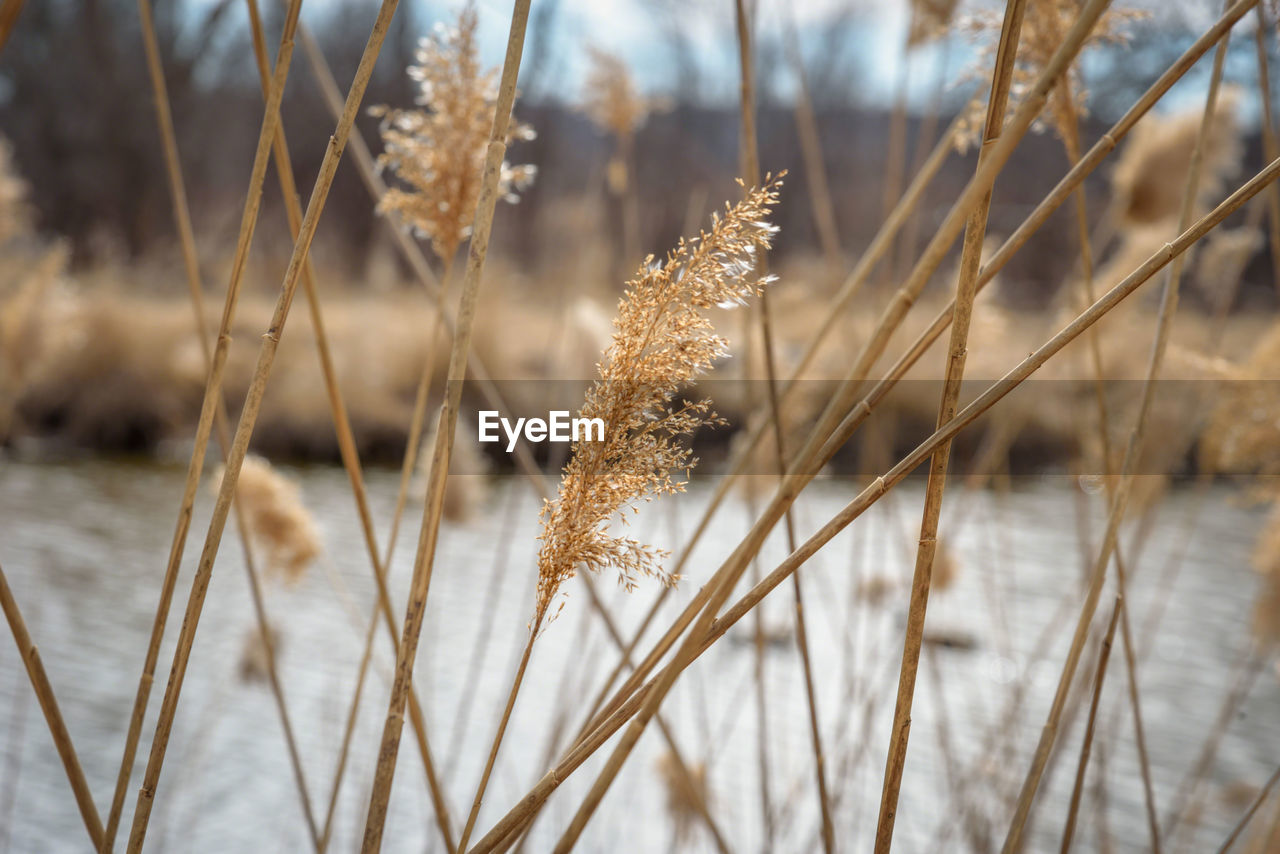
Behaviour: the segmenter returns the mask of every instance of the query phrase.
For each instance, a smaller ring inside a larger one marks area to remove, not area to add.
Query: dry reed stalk
[[[826,854],[834,854],[834,826],[826,780],[825,763],[814,684],[800,578],[798,574],[792,577],[797,645],[800,655],[808,714],[811,746],[814,754],[814,772],[820,810],[822,843]],[[752,186],[758,185],[760,178],[759,152],[756,124],[755,78],[750,19],[743,0],[735,0],[735,16],[740,62],[740,104],[742,165],[745,179]],[[761,291],[759,299],[758,315],[762,338],[764,363],[766,371],[768,408],[773,424],[775,458],[778,476],[786,475],[787,459],[777,387],[777,371],[767,291]],[[757,618],[756,631],[757,677],[762,739],[760,748],[762,797],[766,800],[763,816],[767,831],[772,829],[772,818],[767,806],[767,769],[763,768],[767,756],[764,721],[766,696],[763,675],[763,645],[761,641],[761,624]],[[794,519],[789,508],[784,516],[788,550],[793,552],[796,543]],[[768,274],[767,256],[761,251],[756,253],[756,269],[761,274]],[[817,160],[821,162],[821,149],[817,148]],[[766,833],[767,844],[771,843],[771,834]]]
[[[1093,689],[1085,732],[1080,749],[1080,754],[1063,836],[1060,848],[1061,854],[1067,854],[1071,847],[1083,790],[1085,775],[1089,760],[1096,725],[1098,709],[1110,654],[1122,603],[1118,595],[1107,630],[1101,644],[1093,682]]]
[[[441,29],[421,43],[409,75],[419,83],[419,103],[427,111],[375,108],[371,111],[384,118],[381,128],[386,150],[371,166],[392,168],[407,188],[387,190],[380,180],[369,188],[381,190],[377,208],[431,241],[431,245],[444,264],[445,296],[458,246],[468,235],[479,194],[476,178],[482,168],[494,98],[492,73],[480,69],[475,42],[476,16],[472,7],[465,7],[454,30]],[[384,566],[389,566],[418,449],[436,350],[434,343],[428,350],[415,403]],[[439,824],[447,849],[454,848],[447,810],[425,739],[425,724],[411,681],[408,693],[411,719],[421,748]],[[369,632],[331,793],[330,816],[338,793],[354,726],[374,634]],[[513,191],[532,179],[532,167],[508,168],[504,162],[498,191],[511,201]],[[380,605],[394,645],[400,635],[390,611],[389,597],[381,596]],[[432,342],[438,341],[444,330],[444,302],[437,309]],[[517,124],[508,136],[528,138],[532,131]],[[376,563],[376,551],[370,539],[371,555]]]
[[[262,676],[267,679],[281,723],[290,763],[312,846],[321,854],[320,830],[315,818],[301,758],[278,672],[276,652],[277,634],[267,615],[264,596],[250,539],[256,539],[270,556],[272,567],[283,573],[288,580],[295,581],[320,552],[319,535],[309,514],[299,500],[296,486],[275,473],[264,459],[246,458],[245,478],[239,480],[234,508],[256,623],[256,635]],[[221,447],[227,447],[225,436],[220,436]],[[115,841],[104,839],[104,848]]]
[[[1257,794],[1218,850],[1218,854],[1227,854],[1243,832],[1249,825],[1257,811],[1269,796],[1272,790],[1280,780],[1280,766],[1257,793]]]
[[[350,482],[366,547],[378,587],[373,626],[379,613],[384,619],[393,644],[398,633],[385,580],[386,569],[390,564],[390,544],[386,559],[379,563],[378,548],[358,454],[346,409],[339,386],[326,331],[312,264],[308,256],[303,265],[302,279],[322,373],[342,460]],[[447,806],[435,771],[420,702],[415,693],[410,700],[411,719],[424,766],[438,826],[447,846],[452,842]],[[296,241],[301,228],[302,214],[284,128],[278,128],[274,142],[276,169],[286,208],[291,237]],[[371,649],[371,639],[363,656],[350,718],[344,738],[323,827],[319,836],[319,848],[323,852],[327,846],[331,829],[333,812],[339,792],[359,700]],[[269,64],[256,0],[247,0],[254,50],[264,97],[269,89]]]
[[[840,314],[867,281],[875,267],[887,254],[895,236],[923,197],[923,193],[952,151],[951,135],[958,125],[954,123],[939,141],[925,164],[842,285],[822,325],[813,338],[811,344],[780,392],[780,403],[787,400],[789,394],[800,386],[797,382],[817,354],[821,345],[833,329]],[[716,490],[685,545],[672,571],[678,575],[739,476],[744,472],[759,441],[763,438],[769,423],[766,419],[755,419],[747,424],[748,436],[740,445],[726,477],[720,478]],[[665,588],[658,595],[625,648],[623,658],[608,676],[591,705],[580,733],[589,731],[591,722],[602,717],[601,710],[613,686],[634,653],[636,647],[665,602],[669,589]]]
[[[1016,388],[1051,358],[1187,249],[1280,176],[1280,159],[1271,163],[1210,212],[1149,259],[984,392],[891,469],[879,477],[787,559],[713,623],[709,633],[693,639],[695,652],[700,654],[817,551],[929,457],[937,446],[953,437]],[[652,703],[667,682],[687,664],[678,657],[661,671],[660,675],[629,694],[515,805],[470,852],[476,854],[495,850],[517,826],[539,809],[551,792],[630,719]],[[725,564],[738,560],[742,545]]]
[[[815,227],[826,263],[832,275],[843,266],[838,228],[824,159],[820,133],[812,100],[808,76],[800,49],[793,14],[787,14],[786,47],[787,58],[797,79],[798,86],[793,114],[798,137],[801,147],[801,155]]]
[[[7,718],[6,753],[3,790],[0,794],[0,849],[11,851],[10,836],[14,824],[13,817],[18,794],[18,785],[21,775],[23,752],[20,746],[24,744],[28,714],[29,698],[21,687],[25,676],[15,668],[11,708]]]
[[[466,269],[456,320],[447,378],[445,401],[439,416],[423,521],[405,615],[388,710],[381,741],[362,848],[368,854],[380,848],[403,723],[403,710],[407,697],[431,579],[448,470],[467,365],[480,283],[501,181],[530,0],[515,0],[507,45],[477,199]],[[465,848],[466,830],[458,847]]]
[[[130,852],[140,852],[174,718],[181,687],[216,555],[225,526],[235,486],[266,387],[266,383],[293,296],[349,132],[396,5],[396,0],[384,0],[353,80],[343,117],[331,136],[294,247],[271,323],[264,338],[236,433],[227,454],[227,466],[193,584],[164,699],[130,837]],[[255,154],[255,187],[261,187],[267,150],[274,139],[278,118],[279,96],[291,53],[298,5],[295,1],[290,7],[268,101],[267,115],[259,142],[259,156]],[[224,331],[220,334],[214,367],[206,391],[206,402],[220,382],[219,353],[225,365],[225,350],[230,338],[224,332],[230,318],[224,314]],[[234,287],[229,289],[228,309],[232,308]],[[247,203],[256,209],[255,192]],[[240,275],[233,274],[233,285]]]
[[[931,459],[908,610],[899,681],[883,783],[875,845],[877,854],[890,851],[909,739],[910,720],[937,542],[937,534],[950,454],[950,443],[943,443]],[[968,337],[991,200],[990,188],[970,212],[964,235],[942,396],[939,406],[937,424],[939,428],[953,417],[957,409],[966,358]],[[1026,8],[1025,0],[1012,0],[1007,6],[994,68],[978,167],[1001,135]],[[1083,9],[1079,20],[1087,22],[1086,35],[1107,4],[1102,0]]]
[[[172,118],[150,3],[138,0],[145,51],[165,161],[175,223],[177,227],[195,319],[197,336],[209,375],[179,515],[143,669],[135,699],[102,847],[106,853],[113,847],[134,762],[177,575],[189,527],[193,504],[213,422],[217,423],[224,458],[229,445],[225,409],[220,388],[230,330],[248,246],[257,220],[258,204],[265,175],[267,144],[279,122],[279,107],[288,66],[291,23],[296,24],[299,2],[292,3],[286,17],[280,52],[284,68],[278,68],[266,106],[237,245],[237,259],[229,286],[216,349],[211,353],[205,325],[202,284]],[[304,811],[315,840],[315,825],[289,717],[272,665],[272,685]],[[245,565],[255,597],[255,605],[260,605],[256,572],[248,544],[244,541]],[[255,609],[264,639],[269,631],[260,606]]]
[[[62,763],[91,842],[97,851],[103,844],[104,830],[77,755],[37,648],[31,637],[3,570],[0,567],[0,604],[46,721],[53,741]]]
[[[1025,824],[1051,750],[1056,739],[1063,705],[1088,633],[1112,556],[1117,553],[1119,527],[1124,518],[1134,469],[1140,456],[1156,387],[1176,311],[1183,259],[1173,259],[1165,276],[1158,324],[1147,369],[1140,406],[1125,451],[1120,480],[1112,497],[1108,523],[1098,558],[1091,571],[1090,584],[1047,720],[1018,800],[1003,850],[1009,854],[1019,849]],[[1229,37],[1229,30],[1222,35],[1215,53],[1213,71],[1195,146],[1192,151],[1177,228],[1182,232],[1188,227],[1201,192],[1200,180],[1201,164],[1215,109]],[[1149,772],[1145,772],[1144,780],[1154,847],[1159,850],[1159,829],[1152,815]],[[1123,597],[1125,581],[1122,567],[1117,562],[1117,582]],[[1131,682],[1131,702],[1137,703],[1136,683]],[[1132,641],[1127,646],[1132,664]],[[1139,715],[1134,721],[1142,731]]]
[[[1154,853],[1159,854],[1160,846],[1158,825],[1140,701],[1126,590],[1125,560],[1118,546],[1115,551],[1122,626],[1122,640],[1139,763],[1143,785],[1146,814]],[[1107,474],[1113,474],[1114,460],[1110,438],[1110,420],[1106,401],[1105,380],[1100,338],[1096,327],[1087,334],[1090,367],[1093,375],[1094,399],[1097,415],[1097,432],[1102,461],[1102,470]],[[1078,98],[1070,92],[1071,79],[1064,77],[1058,90],[1062,104],[1058,111],[1057,126],[1068,158],[1074,167],[1081,157],[1077,108]],[[1084,188],[1082,184],[1075,193],[1077,230],[1081,248],[1082,283],[1086,306],[1095,300],[1093,255]],[[1211,233],[1209,240],[1223,232],[1219,230]],[[1069,846],[1069,830],[1063,851]],[[1074,802],[1078,809],[1078,795],[1073,795]],[[1094,717],[1091,708],[1090,725]]]
[[[1221,742],[1232,721],[1251,690],[1265,662],[1254,647],[1245,647],[1232,669],[1234,673],[1230,687],[1195,762],[1179,783],[1166,811],[1163,832],[1166,839],[1172,843],[1176,841],[1185,819],[1197,811],[1197,794],[1211,769]]]
[[[1257,25],[1255,29],[1255,43],[1258,71],[1259,100],[1262,112],[1262,131],[1264,155],[1268,160],[1280,156],[1280,144],[1277,140],[1272,107],[1270,81],[1265,34],[1269,28],[1265,6],[1260,3],[1256,8]],[[1268,237],[1272,260],[1274,285],[1280,293],[1280,188],[1273,188],[1267,195],[1268,223]]]
[[[1152,107],[1258,0],[1239,0],[1183,53],[1067,174],[1003,244],[983,270],[978,289],[990,282],[995,275],[1106,157]],[[819,458],[819,465],[827,460],[853,433],[906,372],[936,340],[949,324],[953,308],[949,306],[942,310],[928,328],[841,423]],[[656,663],[657,658],[669,650],[673,635],[684,629],[688,608],[680,622],[662,638],[633,675],[616,693],[612,704],[606,707],[604,698],[624,665],[617,667],[592,707],[592,712],[582,730],[583,736],[607,716],[626,694],[635,689]],[[725,477],[690,539],[692,544],[706,530],[712,514],[728,490],[730,478]],[[664,599],[660,596],[642,622],[627,650],[629,656]],[[751,441],[744,443],[744,453],[763,433],[764,425],[758,422]],[[860,283],[858,269],[866,269],[862,262],[846,283]],[[677,563],[677,571],[693,548],[690,544]],[[784,502],[790,499],[783,491],[776,497]],[[824,329],[832,325],[835,316],[832,312]],[[894,299],[901,300],[910,296],[903,293]],[[776,519],[761,522],[770,527]],[[819,341],[824,333],[820,330],[814,342]],[[793,383],[782,390],[784,394],[793,387]]]

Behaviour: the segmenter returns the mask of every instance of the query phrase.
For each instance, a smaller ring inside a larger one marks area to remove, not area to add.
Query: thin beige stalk
[[[876,854],[886,854],[891,847],[903,772],[906,764],[912,708],[937,543],[937,534],[950,454],[950,443],[943,443],[931,459],[907,617],[897,694],[884,776],[875,844]],[[957,409],[967,351],[968,337],[991,198],[989,188],[969,215],[965,230],[953,312],[944,383],[937,422],[939,428],[953,418]],[[1012,0],[1006,7],[994,68],[978,167],[979,171],[987,153],[1001,137],[1026,5],[1025,0]],[[1110,0],[1096,0],[1084,8],[1066,43],[1074,36],[1082,43]]]
[[[1115,556],[1121,609],[1122,639],[1130,701],[1135,730],[1135,738],[1144,793],[1144,802],[1150,833],[1153,854],[1160,854],[1161,849],[1157,815],[1145,734],[1127,598],[1127,573],[1122,551],[1117,545]],[[1094,394],[1103,472],[1109,475],[1114,474],[1114,464],[1110,436],[1110,422],[1105,392],[1105,375],[1102,358],[1100,337],[1096,328],[1087,335],[1088,351],[1094,378]],[[1075,193],[1077,230],[1081,248],[1082,283],[1087,305],[1095,300],[1093,254],[1089,229],[1085,189],[1082,184]],[[1080,161],[1079,125],[1071,94],[1065,80],[1058,91],[1066,105],[1060,112],[1069,124],[1063,130],[1063,141],[1069,161],[1074,165]],[[1271,196],[1277,189],[1273,184],[1266,195]]]
[[[1253,648],[1242,650],[1241,659],[1232,669],[1234,673],[1231,686],[1223,700],[1218,713],[1195,762],[1180,782],[1165,813],[1164,836],[1172,842],[1176,840],[1181,824],[1193,810],[1196,795],[1212,767],[1217,751],[1226,732],[1263,668],[1264,660]]]
[[[154,799],[197,626],[236,485],[294,293],[347,138],[396,6],[396,0],[384,0],[353,80],[343,115],[329,141],[287,269],[273,316],[262,343],[258,359],[236,432],[227,456],[226,467],[193,584],[175,654],[130,835],[129,851],[140,853]],[[260,179],[265,171],[265,150],[272,142],[278,118],[279,95],[291,55],[298,3],[291,5],[277,59],[260,147],[261,157],[255,156],[255,176]],[[217,352],[224,355],[229,338],[224,333],[219,339]],[[216,379],[211,375],[206,401]],[[261,179],[252,185],[261,188]],[[230,319],[224,316],[224,328]]]
[[[813,219],[826,264],[833,275],[842,265],[839,236],[821,142],[821,138],[811,95],[810,85],[799,46],[793,14],[789,14],[792,7],[787,6],[786,52],[798,85],[795,99],[794,116]]]
[[[1098,709],[1110,654],[1122,603],[1118,595],[1106,633],[1103,639],[1095,672],[1093,690],[1084,737],[1082,741],[1073,788],[1060,850],[1061,854],[1068,854],[1071,847],[1083,789],[1084,782],[1094,736]]]
[[[160,132],[175,223],[178,231],[188,286],[193,306],[197,337],[203,354],[206,373],[210,370],[213,358],[206,329],[203,296],[193,233],[177,149],[169,101],[154,30],[152,10],[148,0],[138,0],[147,65]],[[165,617],[158,614],[154,627],[126,736],[126,740],[101,849],[106,854],[113,847],[135,758],[152,682],[148,675],[154,673]],[[189,479],[183,502],[183,515],[189,515],[194,499],[196,482]],[[167,617],[169,597],[162,595],[163,614]],[[219,394],[217,415],[221,426],[222,402]]]
[[[515,0],[503,69],[484,167],[451,351],[444,404],[438,420],[423,521],[393,683],[361,850],[368,854],[380,849],[403,721],[403,713],[419,639],[432,572],[448,470],[465,376],[480,284],[490,236],[530,4],[530,0]]]
[[[1262,133],[1264,156],[1269,160],[1280,155],[1280,145],[1277,141],[1272,105],[1265,34],[1271,30],[1264,5],[1260,4],[1256,6],[1257,25],[1255,29],[1255,44],[1258,69],[1259,100],[1262,112]],[[1280,187],[1273,187],[1267,194],[1268,224],[1268,238],[1272,261],[1274,285],[1280,293]]]
[[[325,326],[312,263],[308,256],[304,261],[301,275],[323,379],[342,460],[349,479],[360,520],[362,533],[377,586],[377,600],[374,619],[381,613],[393,645],[398,634],[385,577],[393,546],[389,543],[386,559],[379,562],[378,547],[358,453],[346,408],[341,393]],[[438,827],[447,846],[452,842],[448,811],[431,756],[424,718],[415,691],[410,700],[413,727],[423,761]],[[296,241],[300,232],[302,213],[286,137],[282,126],[277,128],[273,145],[277,175],[285,205],[291,238]],[[263,30],[256,0],[247,0],[253,47],[264,98],[268,96],[270,73]],[[354,722],[354,711],[343,744],[323,828],[317,835],[317,847],[323,853],[329,840],[333,811],[339,791]],[[361,664],[352,710],[357,708],[367,664]],[[368,648],[361,661],[369,661]]]
[[[835,854],[834,826],[825,770],[825,762],[811,662],[800,577],[798,573],[792,577],[797,646],[800,654],[809,722],[811,746],[814,754],[814,772],[820,810],[822,843],[825,854]],[[743,0],[735,0],[735,15],[739,49],[741,90],[740,107],[744,181],[750,186],[759,186],[760,172],[755,99],[754,64],[751,35],[751,23]],[[760,293],[758,315],[760,323],[767,383],[768,411],[773,423],[775,457],[779,476],[786,475],[787,459],[779,404],[774,346],[768,299],[768,288]],[[766,695],[763,689],[763,647],[757,622],[757,676],[759,680],[762,731]],[[785,527],[789,552],[795,550],[796,538],[794,520],[789,507],[785,514]],[[757,274],[767,274],[767,256],[761,247],[757,254]],[[772,831],[772,818],[767,808],[763,817],[768,831]],[[762,764],[767,754],[762,740],[761,757]],[[816,158],[820,163],[821,153],[819,147]],[[762,773],[762,785],[768,775]],[[826,199],[829,214],[830,197]],[[838,246],[834,257],[838,259]]]
[[[95,850],[102,846],[104,835],[103,827],[68,730],[63,719],[37,647],[31,637],[3,570],[0,566],[0,607],[3,611],[28,674],[33,689],[50,730],[54,745],[61,759],[83,821]]]
[[[1217,854],[1226,854],[1234,844],[1242,833],[1248,826],[1257,811],[1266,800],[1280,779],[1280,766],[1259,791],[1256,796],[1219,849]]]
[[[113,847],[140,735],[190,523],[196,493],[215,417],[223,434],[221,448],[227,448],[221,385],[230,339],[230,330],[242,279],[245,260],[256,224],[270,141],[279,119],[279,108],[288,68],[290,25],[296,21],[301,0],[293,0],[287,13],[280,51],[281,59],[266,106],[237,241],[236,252],[214,353],[209,353],[197,259],[168,101],[150,7],[145,0],[139,2],[145,49],[160,129],[170,189],[196,321],[197,334],[206,362],[208,377],[173,540],[127,734],[125,747],[103,842],[105,852]],[[245,563],[252,575],[251,563]]]
[[[542,620],[542,613],[539,611],[530,627],[529,637],[524,647],[508,696],[507,700],[488,754],[481,778],[456,851],[460,854],[465,854],[467,843],[474,828],[487,786],[526,671]]]
[[[763,580],[713,623],[710,631],[698,639],[696,652],[703,652],[809,558],[922,463],[943,442],[949,440],[1020,385],[1050,359],[1231,214],[1280,177],[1280,158],[1267,166],[1214,209],[1146,261],[1049,340],[991,386],[884,475],[869,486]],[[594,728],[510,810],[471,851],[472,854],[494,851],[515,828],[536,811],[563,781],[659,693],[666,678],[688,665],[678,656],[659,675],[627,696],[609,716]],[[740,549],[726,561],[723,571],[739,558]]]
[[[1113,495],[1107,528],[1098,558],[1092,569],[1088,591],[1050,710],[1030,768],[1019,796],[1010,828],[1003,847],[1004,854],[1012,854],[1020,849],[1025,823],[1058,732],[1063,706],[1098,603],[1108,566],[1116,550],[1119,528],[1124,518],[1133,473],[1140,457],[1149,415],[1176,311],[1183,260],[1180,256],[1172,261],[1165,278],[1157,328],[1148,365],[1140,407],[1125,451],[1120,480]],[[1200,171],[1205,141],[1215,109],[1229,38],[1229,30],[1223,33],[1215,54],[1213,70],[1197,141],[1190,161],[1179,220],[1179,231],[1185,230],[1190,224],[1199,188]],[[1154,843],[1158,846],[1158,830],[1153,823]]]

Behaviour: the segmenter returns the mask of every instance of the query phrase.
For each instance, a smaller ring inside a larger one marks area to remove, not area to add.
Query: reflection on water
[[[895,852],[997,848],[1053,692],[1075,615],[1085,562],[1079,542],[1102,535],[1098,506],[1080,520],[1081,494],[1069,479],[1019,480],[1012,494],[950,495],[942,529],[960,569],[955,586],[935,595],[928,614],[932,643],[922,660]],[[96,462],[40,465],[0,464],[0,559],[39,646],[101,813],[107,810],[181,493],[183,468]],[[1227,487],[1174,493],[1148,528],[1131,532],[1133,626],[1140,639],[1142,704],[1157,802],[1166,808],[1209,732],[1239,667],[1256,580],[1247,563],[1261,515],[1233,504]],[[239,546],[229,530],[211,584],[151,824],[149,852],[306,851],[308,842],[275,706],[265,685],[241,680],[241,655],[254,624]],[[908,483],[829,545],[804,570],[813,657],[832,790],[840,795],[836,828],[846,850],[867,850],[874,827],[921,491]],[[478,519],[443,531],[418,661],[417,684],[456,822],[469,803],[532,614],[537,500],[519,480],[503,480]],[[316,811],[323,817],[373,598],[369,564],[345,476],[339,469],[292,470],[323,531],[327,557],[297,585],[271,584],[267,604],[278,630],[285,691]],[[664,705],[665,716],[689,760],[707,764],[714,817],[734,850],[757,851],[764,845],[751,620],[695,664]],[[541,775],[551,730],[576,726],[616,653],[575,582],[561,616],[540,639],[478,824],[488,828]],[[12,643],[0,643],[0,851],[89,851],[73,799]],[[793,594],[788,584],[764,602],[761,622],[775,642],[766,646],[769,788],[779,851],[813,851],[817,821],[806,710],[797,654],[789,638]],[[1096,851],[1100,823],[1119,851],[1145,849],[1148,838],[1121,655],[1112,657],[1077,848]],[[1268,664],[1221,743],[1193,850],[1215,849],[1248,803],[1223,794],[1265,780],[1280,760],[1280,686]],[[673,837],[657,763],[666,746],[651,734],[626,766],[582,840],[582,851],[665,850]],[[333,851],[357,849],[390,682],[390,645],[379,631],[374,679],[362,703],[348,775],[334,815]],[[406,728],[383,850],[391,852],[440,851],[416,746]],[[1083,725],[1082,706],[1036,812],[1031,850],[1057,850]],[[633,521],[638,537],[664,546],[680,543],[711,494],[707,480],[680,496],[646,506]],[[749,522],[745,501],[726,507],[663,614],[673,617],[739,539]],[[201,494],[123,825],[128,827],[178,623],[212,504],[207,490]],[[561,787],[534,830],[527,851],[549,851],[600,764],[599,756]],[[799,505],[799,531],[812,531],[855,493],[852,481],[819,482]],[[598,587],[624,627],[636,626],[656,591],[646,587],[629,596],[607,579]],[[421,508],[411,505],[391,573],[393,595],[403,602]],[[397,491],[393,472],[370,472],[368,489],[384,539]],[[760,569],[767,572],[785,553],[776,537],[767,545]],[[1006,709],[1023,687],[1027,700],[1011,720]],[[695,828],[690,850],[706,850],[707,838]],[[1163,614],[1155,636],[1144,629],[1155,612]]]

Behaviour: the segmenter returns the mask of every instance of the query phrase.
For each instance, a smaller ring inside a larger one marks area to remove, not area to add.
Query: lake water
[[[1056,683],[1080,602],[1084,538],[1097,541],[1103,529],[1101,502],[1069,477],[1015,478],[1010,491],[949,492],[941,530],[960,570],[955,584],[930,601],[929,631],[952,644],[930,646],[922,660],[894,851],[998,850]],[[100,811],[105,820],[181,492],[183,466],[89,461],[40,464],[0,461],[0,559],[44,660]],[[1265,512],[1239,502],[1239,489],[1177,489],[1146,524],[1126,531],[1133,623],[1142,660],[1139,677],[1155,793],[1162,819],[1239,674],[1257,582],[1248,559]],[[214,574],[150,826],[148,852],[308,851],[309,843],[274,701],[265,683],[242,680],[240,661],[255,625],[238,540],[229,528]],[[908,481],[832,542],[803,569],[814,671],[841,851],[871,850],[922,490]],[[532,613],[538,502],[525,482],[499,477],[473,521],[445,524],[418,659],[417,683],[457,828],[470,803]],[[745,620],[689,670],[662,708],[685,757],[707,768],[712,813],[733,851],[807,852],[819,849],[807,710],[797,650],[789,638],[793,595],[787,583],[763,603],[762,626],[779,638],[763,655],[771,840],[763,822],[753,620]],[[268,583],[267,607],[278,630],[283,684],[315,810],[323,817],[374,595],[370,569],[345,474],[338,468],[289,469],[322,531],[326,554],[298,584]],[[576,581],[561,615],[540,637],[479,821],[476,839],[543,773],[549,732],[566,716],[573,727],[617,655]],[[90,851],[73,798],[13,644],[0,642],[0,852]],[[1148,837],[1119,637],[1106,683],[1075,850],[1146,850]],[[1273,659],[1263,665],[1216,752],[1196,830],[1181,837],[1182,850],[1215,850],[1280,759],[1280,690]],[[579,844],[582,851],[670,851],[674,829],[657,765],[667,746],[652,727],[613,786]],[[381,628],[333,829],[332,851],[357,851],[389,689],[390,646]],[[441,851],[416,746],[406,727],[383,851]],[[1086,696],[1040,799],[1027,851],[1057,851],[1087,708]],[[213,500],[206,486],[199,502],[125,813],[126,835],[181,614]],[[666,624],[738,541],[750,521],[747,501],[738,496],[725,507],[659,622]],[[696,479],[688,493],[644,506],[632,524],[639,539],[670,547],[692,528],[715,483]],[[550,851],[604,758],[600,753],[561,786],[532,832],[525,851]],[[817,482],[797,506],[797,530],[811,533],[857,492],[854,480]],[[597,585],[622,627],[636,625],[658,591],[648,584],[630,595],[604,577]],[[411,569],[421,505],[411,502],[390,579],[399,618]],[[380,542],[385,540],[397,488],[395,472],[372,471],[367,479]],[[761,556],[760,571],[772,569],[786,552],[776,535]],[[684,842],[690,851],[713,850],[703,829],[695,825]],[[1113,600],[1109,587],[1096,620],[1104,628]],[[1097,653],[1091,645],[1080,667],[1088,680]],[[1021,688],[1026,700],[1012,717],[1006,708]]]

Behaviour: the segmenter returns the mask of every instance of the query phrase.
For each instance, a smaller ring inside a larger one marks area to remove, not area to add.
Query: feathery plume
[[[235,500],[240,506],[251,537],[263,550],[267,569],[281,572],[289,581],[296,581],[321,552],[318,529],[311,515],[302,503],[297,485],[274,470],[266,459],[248,455],[244,460],[236,488]],[[223,471],[219,470],[215,482],[215,490],[221,481]]]
[[[1201,124],[1202,111],[1197,108],[1166,116],[1148,115],[1133,128],[1111,174],[1113,204],[1118,226],[1123,229],[1153,225],[1174,219],[1179,215],[1184,189],[1180,182],[1168,180],[1170,175],[1184,175],[1189,168]],[[1218,99],[1203,150],[1198,204],[1202,205],[1222,192],[1226,181],[1239,167],[1242,148],[1237,117],[1239,90],[1224,86]]]
[[[677,844],[688,841],[699,813],[698,802],[709,803],[709,792],[705,764],[699,763],[690,766],[684,774],[674,756],[670,752],[662,754],[657,763],[657,769],[667,794],[666,805],[674,826],[674,836]]]
[[[628,68],[622,60],[597,48],[588,48],[591,67],[585,80],[582,110],[598,127],[619,138],[630,137],[645,122],[649,115],[664,104],[663,100],[647,98],[637,91]]]
[[[369,113],[380,117],[384,152],[378,157],[378,169],[392,171],[403,186],[390,188],[378,204],[379,213],[396,213],[416,233],[430,241],[434,252],[442,259],[450,259],[470,232],[481,183],[481,174],[497,96],[497,69],[481,70],[476,41],[477,16],[473,6],[464,7],[453,29],[438,24],[431,36],[421,41],[408,75],[419,85],[417,104],[424,109],[394,109],[384,105],[371,108]],[[518,201],[517,192],[530,185],[537,171],[533,165],[513,166],[503,163],[500,191],[507,202]],[[506,141],[533,139],[534,131],[527,125],[517,122],[512,124]]]
[[[630,182],[628,156],[632,150],[635,133],[645,122],[650,114],[666,108],[666,100],[646,97],[638,93],[628,67],[621,59],[596,48],[589,48],[591,66],[586,79],[581,109],[596,126],[615,138],[615,150],[608,164],[607,177],[610,190],[617,195],[624,193]]]
[[[682,240],[661,264],[647,257],[619,303],[613,339],[599,368],[599,378],[587,393],[579,417],[602,419],[604,440],[575,442],[556,498],[543,504],[535,624],[540,624],[562,584],[582,566],[596,573],[609,566],[618,570],[621,583],[631,590],[642,575],[670,585],[677,581],[660,566],[665,553],[627,537],[607,532],[613,516],[653,497],[682,491],[684,483],[672,475],[695,465],[689,449],[676,443],[701,426],[720,422],[707,400],[676,403],[676,395],[727,354],[727,341],[715,334],[705,310],[743,304],[772,279],[753,277],[757,246],[768,247],[777,229],[765,219],[778,199],[779,180],[767,179],[763,187],[751,189],[743,200],[712,219],[712,228],[689,241]]]
[[[256,626],[249,630],[244,639],[238,664],[238,675],[241,681],[247,683],[266,682],[269,675],[270,656],[260,628]],[[278,628],[272,625],[268,627],[271,641],[271,650],[278,654],[280,650],[282,635]]]
[[[1066,34],[1076,21],[1084,5],[1084,0],[1029,0],[1026,6],[1011,83],[1009,117],[1015,112],[1012,106],[1030,90],[1062,43]],[[1051,126],[1061,137],[1068,138],[1073,134],[1078,118],[1086,113],[1087,92],[1080,69],[1080,59],[1078,55],[1058,83],[1042,117],[1033,127],[1037,132]],[[995,54],[995,38],[1003,27],[1003,13],[978,12],[962,20],[959,27],[985,43],[977,50],[978,57],[967,77],[990,80]],[[1128,44],[1127,25],[1145,16],[1144,12],[1128,9],[1114,9],[1102,14],[1080,53],[1081,57],[1087,49],[1107,44]],[[969,103],[956,135],[955,147],[962,154],[980,142],[986,114],[986,99],[975,99]]]
[[[958,4],[957,0],[911,0],[911,16],[908,37],[908,47],[914,47],[943,37],[950,28]]]

